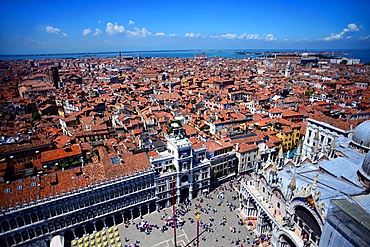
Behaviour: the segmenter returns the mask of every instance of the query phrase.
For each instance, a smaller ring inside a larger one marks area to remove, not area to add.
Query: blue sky
[[[195,0],[126,1],[122,0],[98,1],[57,1],[27,1],[26,0],[0,1],[0,54],[28,54],[51,53],[93,52],[186,49],[248,49],[252,48],[273,49],[327,49],[370,48],[370,1],[347,0],[327,1],[306,0],[292,1],[283,0],[275,1],[252,0],[248,1],[221,1],[217,0],[209,1]]]

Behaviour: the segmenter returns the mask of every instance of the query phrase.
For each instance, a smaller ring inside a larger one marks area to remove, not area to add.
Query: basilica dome
[[[366,186],[369,187],[370,185],[370,150],[365,157],[365,158],[360,169],[358,171],[359,178],[362,183]]]
[[[368,151],[370,150],[370,120],[369,120],[362,123],[356,127],[353,133],[352,139],[352,143],[355,145]]]

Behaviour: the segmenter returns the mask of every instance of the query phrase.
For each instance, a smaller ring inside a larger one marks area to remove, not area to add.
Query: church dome
[[[361,176],[361,179],[363,182],[366,181],[368,182],[364,184],[367,185],[370,180],[370,150],[365,157],[365,158],[361,167],[358,171],[358,172]]]
[[[352,139],[352,143],[353,143],[357,146],[361,147],[367,150],[367,151],[370,150],[370,120],[369,120],[362,123],[356,127],[353,133]]]

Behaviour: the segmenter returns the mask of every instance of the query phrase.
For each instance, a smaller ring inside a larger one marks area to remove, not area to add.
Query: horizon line
[[[45,53],[11,54],[0,54],[0,57],[11,56],[45,56],[47,55],[51,56],[56,55],[66,55],[89,54],[112,54],[121,52],[122,53],[126,53],[149,52],[175,52],[198,51],[212,51],[233,50],[238,50],[242,51],[251,50],[262,50],[266,52],[276,52],[284,50],[289,50],[298,52],[300,51],[304,52],[315,51],[315,52],[320,51],[333,51],[356,50],[370,50],[369,48],[337,48],[333,49],[327,48],[309,48],[311,49],[305,48],[274,48],[270,49],[266,48],[244,48],[238,49],[240,48],[214,49],[207,48],[205,49],[176,49],[162,50],[164,49],[158,50],[134,50],[124,51],[116,50],[118,51],[92,52],[65,52],[49,53]]]

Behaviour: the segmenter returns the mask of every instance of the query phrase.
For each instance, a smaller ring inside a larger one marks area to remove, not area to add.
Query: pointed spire
[[[315,140],[319,140],[319,131],[317,131],[315,135],[315,139],[314,137]]]
[[[277,167],[276,162],[272,162],[272,170],[275,174],[277,171]]]
[[[319,152],[319,142],[320,141],[316,140],[314,148],[314,153],[318,154],[317,153]]]
[[[325,155],[327,154],[327,151],[324,144],[322,147],[321,153]]]
[[[256,155],[256,160],[259,161],[261,160],[261,152],[260,148],[258,148],[257,157]]]
[[[294,190],[296,187],[296,174],[294,174],[294,175],[288,186],[289,189]]]
[[[279,159],[283,159],[283,147],[281,146],[279,150],[278,157]]]
[[[301,153],[301,143],[299,140],[297,149],[296,153],[297,157],[299,155],[300,157]]]
[[[334,138],[331,143],[331,150],[333,151],[335,149],[336,143],[336,138]]]

